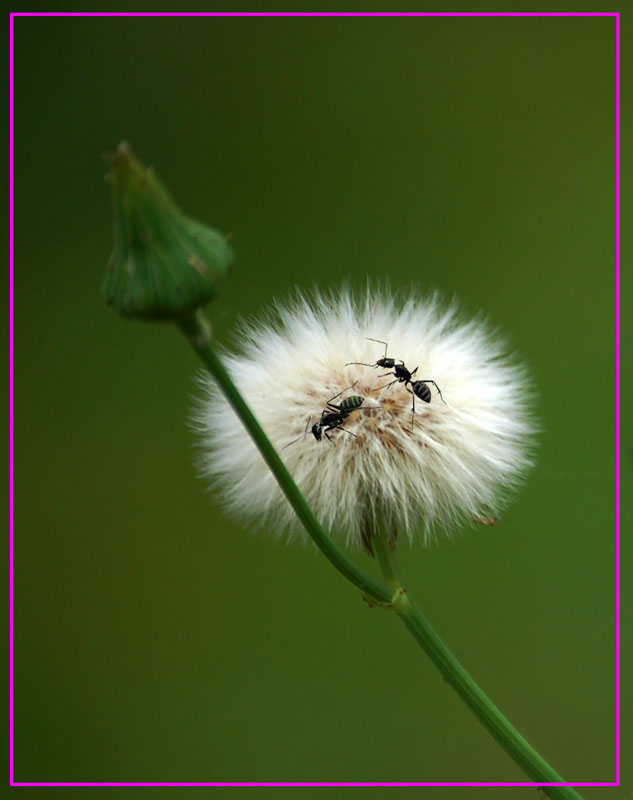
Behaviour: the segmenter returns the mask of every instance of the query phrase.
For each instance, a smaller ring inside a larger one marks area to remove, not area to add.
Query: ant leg
[[[385,377],[391,375],[396,375],[395,370],[394,372],[390,372],[380,375],[376,376],[380,378]]]
[[[419,367],[417,367],[410,373],[411,377],[413,377],[417,372]]]
[[[394,384],[399,382],[399,379],[397,379],[393,381],[380,387],[375,388],[377,389],[372,390],[372,392],[375,392],[380,390],[384,388],[389,388]],[[395,374],[393,373],[388,373],[391,374]],[[380,376],[378,377],[382,377],[384,376]]]
[[[349,434],[357,438],[357,435],[346,429],[340,424],[339,425],[335,425],[328,429],[332,431],[336,430],[340,430]],[[336,443],[328,436],[328,435],[327,431],[323,431],[328,439],[334,444]]]
[[[326,405],[330,404],[332,400],[336,399],[338,397],[346,391],[354,387],[358,381],[355,381],[352,385],[343,390],[328,400]],[[335,407],[338,408],[338,406]]]
[[[433,384],[438,392],[439,395],[443,402],[446,404],[444,400],[440,389],[436,382],[432,380],[426,380],[423,382]]]
[[[405,383],[405,388],[406,388],[408,392],[412,394],[412,403],[413,401],[412,410],[412,430],[414,426],[415,404],[415,393],[408,388]]]

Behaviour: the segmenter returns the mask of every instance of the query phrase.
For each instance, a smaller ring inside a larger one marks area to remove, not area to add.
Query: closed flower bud
[[[175,204],[152,170],[137,160],[126,143],[122,143],[113,157],[109,179],[112,186],[114,247],[102,286],[104,300],[125,317],[152,320],[177,319],[201,306],[214,297],[232,259],[232,252],[225,240],[218,232],[185,216]]]
[[[411,297],[400,304],[389,293],[370,290],[358,300],[346,293],[293,302],[242,328],[241,354],[227,356],[224,363],[272,442],[276,445],[306,499],[327,529],[353,546],[366,549],[374,531],[381,527],[393,542],[400,537],[428,542],[439,529],[449,533],[461,524],[493,524],[530,467],[536,427],[533,421],[534,396],[525,367],[508,353],[504,340],[479,317],[464,323],[453,305],[444,305],[437,296]],[[229,510],[249,520],[272,524],[277,530],[302,535],[291,508],[247,433],[211,380],[203,377],[204,393],[194,419],[202,439],[200,470],[220,488],[222,498]]]

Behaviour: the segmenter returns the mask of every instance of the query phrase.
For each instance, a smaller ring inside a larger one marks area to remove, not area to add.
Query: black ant
[[[357,435],[343,427],[343,423],[353,411],[358,410],[366,398],[359,396],[350,396],[342,400],[340,404],[334,404],[332,401],[349,389],[356,385],[357,380],[351,385],[334,396],[326,403],[326,407],[322,412],[320,420],[312,426],[311,431],[317,441],[321,441],[323,433],[331,443],[336,444],[328,434],[328,432],[338,429],[342,430],[353,436]],[[310,415],[303,435],[284,446],[283,449],[298,441],[307,435],[312,416]]]
[[[377,377],[384,377],[394,375],[396,379],[373,391],[391,387],[396,383],[403,383],[405,387],[413,396],[412,419],[412,428],[414,423],[415,405],[415,397],[429,404],[431,400],[431,391],[428,384],[434,385],[441,399],[445,403],[440,389],[435,381],[430,379],[418,380],[411,380],[418,371],[418,366],[412,372],[406,367],[403,360],[388,358],[387,353],[388,343],[365,336],[369,340],[385,344],[385,355],[372,365],[361,362],[350,362],[345,365],[362,365],[374,368],[384,367],[392,371]]]

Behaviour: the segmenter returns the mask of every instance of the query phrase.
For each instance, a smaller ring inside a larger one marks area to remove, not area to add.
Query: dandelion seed
[[[480,318],[463,323],[454,304],[444,305],[437,295],[399,302],[387,291],[369,290],[359,299],[344,291],[337,295],[295,299],[241,329],[241,355],[226,355],[226,366],[272,442],[277,447],[311,507],[328,530],[352,546],[367,548],[368,534],[380,524],[392,539],[420,537],[427,544],[439,529],[449,534],[460,524],[498,517],[529,468],[536,427],[531,416],[534,398],[525,368],[507,353],[505,341]],[[228,510],[250,521],[271,526],[275,531],[306,537],[291,508],[246,431],[210,378],[202,377],[203,392],[193,418],[201,439],[200,472],[218,488]],[[370,367],[385,355],[384,346],[371,339],[388,342],[389,354],[443,392],[432,391],[428,402],[417,401],[412,426],[412,394],[402,382],[387,383]],[[352,437],[337,428],[329,432],[333,443],[311,436],[307,422],[318,423],[329,400],[340,393],[338,404],[350,393],[367,399],[362,413],[349,414],[339,423]]]

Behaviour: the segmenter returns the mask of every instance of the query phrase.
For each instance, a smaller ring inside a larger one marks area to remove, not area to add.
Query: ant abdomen
[[[361,396],[351,396],[342,400],[340,404],[339,404],[341,411],[351,411],[359,408],[363,403],[365,398]]]
[[[431,391],[428,385],[423,381],[416,381],[411,384],[414,393],[418,398],[424,402],[429,403],[431,402]]]

